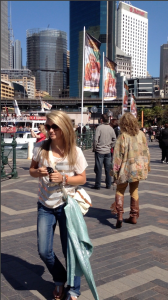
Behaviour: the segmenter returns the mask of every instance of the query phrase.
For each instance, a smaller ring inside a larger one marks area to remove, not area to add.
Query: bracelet
[[[67,184],[68,179],[68,175],[63,174],[62,177],[62,184],[65,185]]]
[[[65,175],[65,183],[68,184],[68,175]]]

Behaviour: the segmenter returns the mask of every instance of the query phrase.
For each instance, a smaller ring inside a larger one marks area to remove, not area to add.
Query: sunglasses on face
[[[59,128],[56,124],[52,124],[51,126],[48,124],[46,124],[45,127],[47,131],[50,131],[51,127],[53,130],[58,130]]]

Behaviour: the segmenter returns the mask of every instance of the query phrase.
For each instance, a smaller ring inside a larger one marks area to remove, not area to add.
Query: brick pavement
[[[126,299],[132,300],[141,299],[157,299],[161,300],[168,299],[168,178],[168,165],[160,163],[161,153],[157,143],[149,143],[151,158],[151,170],[147,180],[140,183],[139,191],[140,201],[140,216],[136,225],[123,223],[122,229],[115,229],[116,218],[112,216],[109,209],[111,204],[114,200],[115,192],[113,189],[107,190],[104,183],[104,171],[102,178],[102,186],[99,191],[90,189],[94,184],[95,175],[93,170],[94,166],[94,154],[89,150],[84,152],[89,165],[87,169],[87,182],[85,186],[93,201],[93,206],[85,217],[90,237],[94,246],[94,252],[90,260],[100,300],[103,299],[109,300]],[[51,277],[37,253],[36,230],[36,222],[37,214],[36,210],[37,194],[37,179],[30,177],[28,172],[30,161],[24,160],[17,160],[19,179],[15,180],[3,180],[1,194],[1,251],[2,255],[1,296],[2,300],[7,299],[14,300],[23,299],[52,299],[52,295],[53,285]],[[82,277],[81,288],[82,295],[78,298],[84,300],[93,298],[88,288],[86,281]],[[60,244],[59,231],[57,227],[54,242],[54,248],[58,247],[56,252],[61,261],[64,262]],[[129,194],[127,188],[125,196],[125,201],[124,205],[125,211],[124,217],[128,217],[129,213]]]

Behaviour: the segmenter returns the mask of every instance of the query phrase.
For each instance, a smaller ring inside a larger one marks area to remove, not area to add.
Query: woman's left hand
[[[49,176],[49,177],[51,181],[51,182],[55,182],[58,183],[62,182],[62,175],[56,170],[54,170],[54,173],[50,173]]]

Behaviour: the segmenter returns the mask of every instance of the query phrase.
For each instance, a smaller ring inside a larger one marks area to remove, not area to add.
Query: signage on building
[[[1,127],[1,133],[16,133],[16,127]]]
[[[145,14],[145,12],[144,12],[132,7],[130,7],[130,12],[131,12],[144,16]]]
[[[28,119],[33,120],[46,120],[46,117],[34,116],[30,116],[30,118]]]

